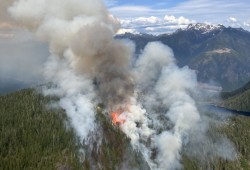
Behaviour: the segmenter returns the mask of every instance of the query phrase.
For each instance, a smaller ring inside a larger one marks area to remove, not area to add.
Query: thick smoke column
[[[129,98],[133,95],[134,91],[133,79],[132,74],[129,70],[129,65],[131,53],[130,49],[126,46],[119,40],[113,39],[113,32],[106,26],[99,23],[94,23],[93,27],[87,26],[83,28],[78,32],[78,36],[74,39],[71,45],[72,50],[75,55],[78,62],[76,65],[76,67],[79,71],[89,75],[94,78],[97,84],[97,92],[99,97],[101,97],[101,102],[105,102],[108,107],[110,111],[118,109],[118,107],[123,107],[119,104],[129,102]]]
[[[75,129],[76,133],[80,138],[81,142],[82,141],[87,138],[89,132],[95,130],[94,122],[95,118],[94,106],[93,102],[95,97],[94,89],[92,87],[92,81],[85,77],[76,75],[73,70],[68,66],[70,65],[67,60],[61,60],[59,57],[51,56],[45,66],[45,75],[48,80],[53,82],[54,84],[44,90],[44,94],[47,95],[57,96],[60,97],[59,106],[65,110],[70,120],[71,126]],[[66,57],[73,57],[68,54],[67,53]]]
[[[133,49],[128,45],[119,40],[113,38],[119,27],[119,23],[107,12],[104,3],[100,0],[18,0],[9,9],[10,14],[23,25],[33,31],[38,38],[49,43],[51,55],[45,67],[45,77],[54,84],[45,90],[45,95],[55,95],[60,97],[59,105],[65,110],[78,136],[83,140],[87,138],[90,131],[95,131],[95,107],[99,102],[104,103],[109,113],[120,111],[115,117],[121,121],[120,129],[131,139],[131,143],[134,148],[140,151],[152,169],[181,169],[181,152],[185,144],[189,142],[189,134],[203,123],[197,108],[196,103],[192,96],[197,84],[195,72],[186,67],[180,68],[176,65],[173,53],[169,47],[157,42],[149,43],[137,61],[134,69],[129,68]],[[161,116],[165,120],[167,122],[162,122]],[[156,157],[152,158],[155,153]]]
[[[45,93],[59,95],[61,98],[60,104],[67,112],[72,121],[73,126],[75,126],[74,120],[77,117],[83,116],[81,124],[85,124],[86,117],[93,120],[87,122],[94,122],[93,118],[94,106],[96,102],[102,102],[107,106],[109,111],[124,107],[124,103],[129,103],[130,97],[134,92],[132,75],[129,70],[131,52],[130,48],[119,40],[115,40],[113,37],[119,27],[119,23],[107,12],[105,6],[101,0],[62,0],[40,0],[36,1],[30,0],[18,0],[9,9],[10,14],[23,25],[32,30],[39,39],[48,42],[50,46],[51,58],[46,65],[45,75],[48,80],[56,84],[56,89],[50,89]],[[93,97],[93,85],[89,82],[94,81],[96,85],[95,90],[98,97]],[[89,130],[88,128],[78,127],[79,121],[76,126],[77,129],[84,128],[80,131]]]
[[[178,169],[182,167],[179,161],[181,157],[180,154],[182,146],[182,142],[189,130],[196,125],[199,120],[200,116],[194,101],[190,96],[190,92],[196,87],[196,75],[193,71],[185,67],[181,69],[176,65],[172,50],[168,47],[158,42],[154,42],[148,44],[145,48],[144,53],[141,55],[136,64],[137,65],[136,69],[137,73],[139,88],[141,88],[142,93],[144,93],[143,102],[148,109],[153,115],[156,111],[152,108],[162,108],[159,114],[164,114],[167,119],[173,124],[170,130],[164,131],[154,136],[155,146],[158,148],[159,152],[157,159],[159,169]],[[150,70],[149,76],[143,76]]]
[[[47,0],[31,1],[32,0],[25,1],[19,0],[9,10],[13,17],[35,32],[37,36],[41,39],[49,42],[52,54],[65,58],[65,54],[68,50],[73,54],[71,67],[78,73],[84,73],[95,79],[98,85],[98,96],[101,97],[101,101],[106,103],[110,109],[117,104],[127,101],[127,98],[133,94],[133,83],[131,75],[128,69],[131,53],[130,49],[120,41],[113,39],[113,37],[118,28],[119,24],[107,11],[102,1],[98,0],[91,1],[69,0],[62,1],[56,0],[51,1]]]
[[[147,45],[137,61],[135,70],[137,77],[136,81],[138,90],[142,92],[141,102],[148,112],[150,117],[153,121],[152,125],[156,133],[151,136],[153,147],[157,148],[158,153],[156,159],[156,165],[150,167],[153,169],[168,169],[166,170],[182,169],[181,160],[181,155],[183,147],[187,145],[192,146],[199,143],[207,143],[203,141],[211,141],[206,135],[208,128],[209,121],[207,117],[200,114],[198,110],[197,105],[193,96],[197,93],[197,80],[195,72],[187,67],[180,68],[176,65],[172,50],[168,47],[158,42],[152,42]],[[216,145],[213,146],[203,147],[203,157],[215,157],[219,155],[222,158],[231,160],[235,158],[235,153],[233,145],[225,138],[223,140],[219,139],[215,139]],[[200,138],[195,140],[189,139],[196,131]],[[200,153],[200,148],[191,147],[193,152]],[[162,123],[162,115],[164,115],[166,121]],[[196,129],[202,129],[202,132],[198,130]],[[211,152],[212,148],[215,152]]]

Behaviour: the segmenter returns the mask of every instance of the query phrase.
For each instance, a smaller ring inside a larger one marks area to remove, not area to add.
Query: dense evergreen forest
[[[0,169],[50,169],[58,168],[69,165],[74,169],[80,169],[77,153],[78,148],[77,141],[71,128],[66,129],[63,121],[67,119],[62,110],[51,111],[45,107],[46,103],[51,99],[46,98],[32,90],[23,90],[15,93],[0,97],[0,152]]]
[[[250,81],[242,87],[236,90],[235,91],[222,93],[222,98],[225,100],[222,103],[223,106],[230,109],[241,111],[250,112]]]
[[[44,97],[35,90],[27,89],[0,97],[0,169],[7,170],[18,169],[42,169],[46,170],[55,169],[61,170],[72,169],[102,169],[106,170],[119,169],[126,167],[130,169],[148,169],[140,154],[133,150],[129,144],[129,140],[118,128],[113,126],[110,121],[98,110],[97,115],[98,132],[102,133],[101,144],[96,144],[95,139],[99,134],[93,134],[91,146],[81,144],[77,137],[75,137],[74,131],[69,126],[66,115],[62,109],[49,109],[48,104],[55,99],[48,97]],[[206,167],[202,166],[193,158],[188,158],[184,153],[182,162],[185,169],[190,170],[198,169],[233,170],[241,169],[246,170],[250,170],[250,117],[239,116],[231,117],[226,125],[217,130],[230,138],[236,146],[239,153],[238,159],[232,162],[218,159],[208,163]],[[79,151],[85,150],[85,154]]]

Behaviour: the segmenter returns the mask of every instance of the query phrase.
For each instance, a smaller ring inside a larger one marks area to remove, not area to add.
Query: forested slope
[[[225,107],[234,110],[241,111],[250,112],[250,82],[247,83],[247,84],[240,88],[234,91],[225,93],[222,93],[222,97],[224,100],[222,104]]]
[[[80,144],[79,140],[75,137],[74,131],[67,125],[67,117],[62,109],[50,109],[46,107],[52,101],[57,99],[45,97],[30,88],[0,97],[0,169],[60,169],[102,169],[107,170],[127,168],[132,169],[141,169],[145,170],[149,169],[145,162],[142,158],[141,154],[133,150],[129,144],[129,140],[118,128],[113,126],[110,120],[103,115],[100,110],[97,113],[97,126],[103,137],[98,139],[101,143],[97,143],[98,134],[92,134],[94,137],[90,140],[92,146]],[[217,131],[226,135],[232,140],[239,151],[239,155],[238,159],[232,162],[219,159],[207,163],[205,168],[218,170],[227,169],[242,169],[246,170],[250,169],[250,117],[238,116],[230,119],[227,124]],[[200,165],[195,158],[187,158],[183,152],[183,161],[184,169],[191,170],[204,168],[204,165]],[[84,150],[85,154],[80,153],[80,148]]]

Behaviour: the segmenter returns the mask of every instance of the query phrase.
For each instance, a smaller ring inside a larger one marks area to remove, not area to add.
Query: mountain
[[[3,96],[0,96],[0,134],[1,138],[0,143],[0,169],[47,169],[68,170],[73,169],[77,170],[84,169],[101,169],[105,170],[126,169],[141,169],[145,170],[149,169],[142,157],[140,153],[132,149],[129,139],[115,126],[111,122],[111,120],[104,116],[100,105],[97,110],[97,116],[96,121],[98,129],[97,132],[102,134],[102,138],[97,134],[92,134],[88,144],[82,144],[76,136],[73,129],[69,126],[68,119],[63,109],[49,107],[51,102],[59,99],[52,97],[44,97],[38,93],[39,89],[26,89]],[[249,143],[250,139],[249,131],[250,125],[250,117],[239,116],[235,116],[226,123],[219,131],[227,136],[233,141],[239,152],[239,158],[234,161],[226,161],[219,159],[215,159],[211,162],[207,161],[205,169],[213,169],[217,170],[224,169],[241,169],[246,170],[250,169],[250,147]],[[202,169],[202,166],[193,158],[183,155],[182,163],[185,170]]]
[[[212,82],[220,84],[224,91],[230,91],[240,87],[250,80],[250,50],[249,46],[250,42],[250,32],[244,30],[240,28],[236,28],[226,27],[222,25],[191,24],[185,29],[180,29],[171,34],[164,34],[156,36],[151,35],[139,34],[135,35],[127,33],[126,34],[117,36],[117,38],[122,38],[129,39],[135,42],[137,55],[138,55],[148,42],[155,41],[159,41],[167,45],[173,49],[176,58],[179,66],[187,65],[191,68],[197,70],[198,80],[205,83]]]
[[[222,106],[227,108],[239,111],[243,111],[250,112],[250,80],[247,84],[240,88],[234,91],[225,93],[222,93],[222,98],[224,98],[224,101],[222,102]]]

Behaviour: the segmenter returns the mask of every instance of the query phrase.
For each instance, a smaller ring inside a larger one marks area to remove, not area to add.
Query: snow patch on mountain
[[[206,34],[216,30],[223,30],[225,27],[224,26],[220,24],[216,25],[210,24],[199,23],[195,24],[189,24],[187,28],[184,30],[195,30],[200,31],[203,33],[201,34]]]

